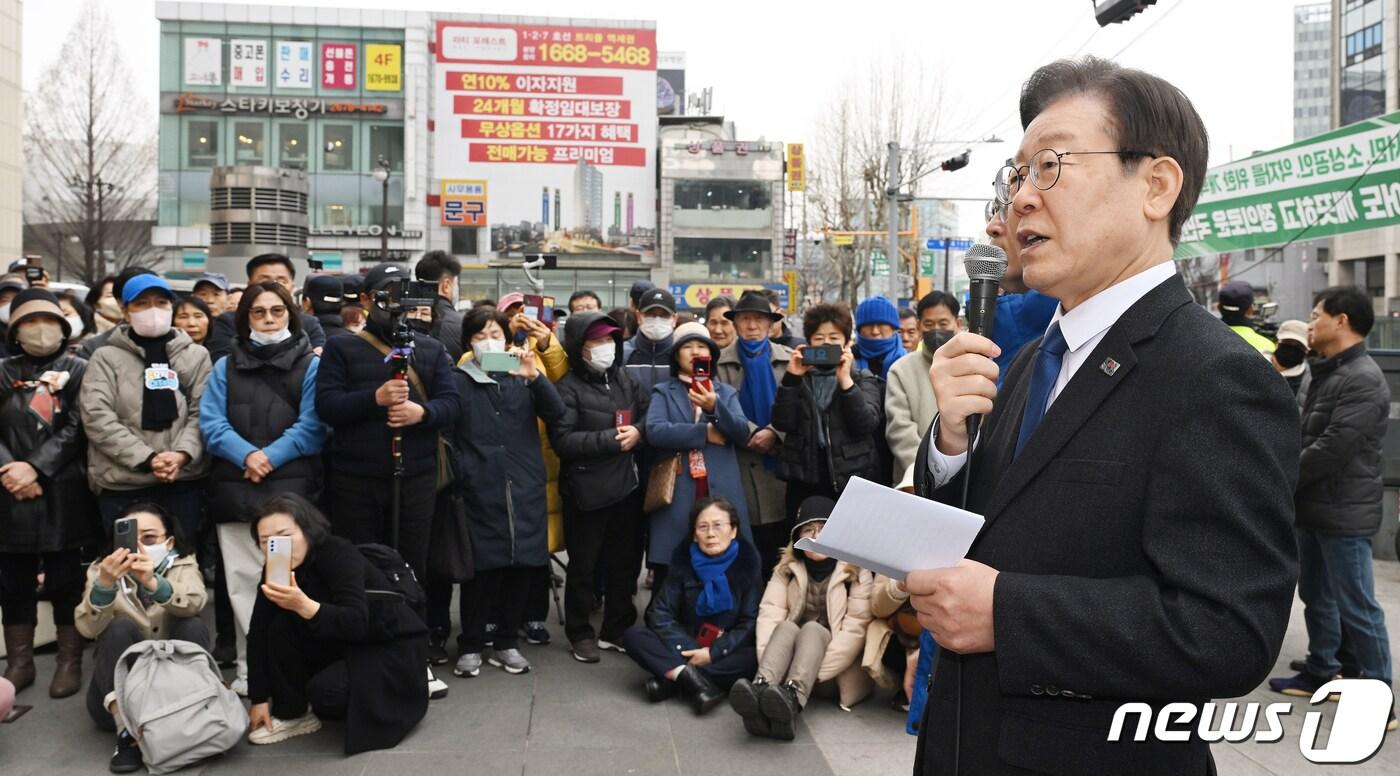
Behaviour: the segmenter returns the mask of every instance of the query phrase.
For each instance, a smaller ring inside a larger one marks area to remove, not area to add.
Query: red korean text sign
[[[439,62],[480,63],[498,65],[546,65],[555,67],[656,70],[656,35],[654,29],[632,29],[437,21],[437,58]]]

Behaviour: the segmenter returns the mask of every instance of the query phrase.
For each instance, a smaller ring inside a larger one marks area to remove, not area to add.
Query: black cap
[[[318,274],[307,277],[303,289],[303,298],[309,300],[317,311],[332,312],[341,308],[344,303],[344,289],[340,278],[334,275]]]
[[[736,319],[737,314],[744,313],[756,313],[765,315],[775,322],[783,320],[783,315],[773,312],[768,296],[759,291],[749,290],[744,292],[735,306],[724,312],[724,316],[732,321]]]
[[[349,274],[340,276],[345,303],[345,305],[352,306],[361,306],[361,302],[359,296],[363,289],[364,285],[364,276],[359,274]]]
[[[400,278],[409,279],[412,275],[408,267],[402,264],[386,262],[374,266],[365,276],[363,291],[369,293],[377,290],[386,282]]]
[[[642,294],[638,302],[638,310],[643,313],[653,309],[661,308],[672,315],[676,315],[676,302],[673,296],[664,289],[653,287]]]
[[[1247,281],[1234,280],[1221,285],[1218,292],[1218,300],[1222,311],[1233,313],[1237,312],[1241,313],[1248,309],[1254,302],[1254,289]]]
[[[629,297],[634,304],[638,304],[643,294],[647,291],[656,288],[655,284],[648,280],[637,280],[631,286],[629,292]]]
[[[791,532],[791,537],[795,541],[802,527],[807,524],[820,521],[827,521],[835,507],[835,503],[829,498],[822,496],[810,496],[802,501],[795,517],[795,524]]]

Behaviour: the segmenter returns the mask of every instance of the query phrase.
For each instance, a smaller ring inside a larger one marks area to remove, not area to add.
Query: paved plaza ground
[[[903,732],[902,715],[892,710],[884,691],[847,713],[830,701],[815,700],[803,716],[796,741],[789,743],[750,739],[726,705],[699,720],[679,701],[652,706],[642,697],[643,674],[624,656],[606,652],[600,665],[582,665],[572,660],[562,642],[562,629],[553,621],[554,645],[522,648],[536,666],[531,673],[516,677],[488,667],[476,679],[459,679],[443,672],[452,689],[449,698],[432,703],[428,717],[397,749],[347,758],[340,754],[343,727],[331,722],[318,734],[267,747],[241,746],[219,759],[184,772],[192,774],[256,774],[260,776],[368,776],[380,774],[540,774],[547,776],[598,774],[694,774],[698,776],[764,774],[879,776],[910,772],[915,740]],[[92,729],[80,695],[60,701],[49,700],[44,690],[54,664],[51,647],[39,656],[40,682],[19,697],[35,708],[14,724],[0,726],[0,775],[104,774],[113,739]],[[1221,776],[1284,776],[1333,773],[1358,776],[1400,773],[1400,733],[1389,734],[1381,751],[1364,765],[1320,766],[1306,762],[1297,749],[1306,700],[1294,699],[1294,713],[1284,718],[1286,739],[1274,744],[1218,744],[1213,751]],[[1376,562],[1377,592],[1389,616],[1393,653],[1400,654],[1400,563]],[[1277,673],[1286,672],[1288,659],[1302,655],[1307,644],[1297,601]],[[1245,699],[1271,703],[1285,699],[1260,688]],[[1335,705],[1323,704],[1325,730]]]

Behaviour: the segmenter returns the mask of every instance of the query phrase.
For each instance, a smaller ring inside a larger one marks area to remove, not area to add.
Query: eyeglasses
[[[1063,158],[1071,155],[1097,155],[1112,154],[1127,158],[1135,158],[1139,157],[1156,158],[1155,154],[1147,152],[1130,150],[1076,152],[1056,152],[1051,149],[1043,149],[1032,156],[1029,165],[1018,166],[1009,163],[999,171],[994,182],[996,201],[1003,206],[1009,205],[1027,178],[1036,189],[1043,191],[1051,189],[1057,182],[1060,176]]]
[[[696,524],[696,532],[700,534],[718,534],[730,529],[732,524],[727,521],[722,522],[702,523]]]
[[[268,308],[258,307],[250,308],[250,316],[254,318],[262,318],[266,317],[275,318],[281,318],[287,316],[287,307],[283,305],[279,305]]]
[[[1006,213],[1009,206],[1001,203],[994,198],[988,201],[985,206],[984,213],[985,220],[989,225],[994,221],[1005,224],[1006,220]]]

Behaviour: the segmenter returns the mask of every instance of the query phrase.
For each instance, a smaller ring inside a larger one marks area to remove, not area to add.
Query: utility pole
[[[899,248],[899,206],[898,199],[900,160],[900,149],[898,141],[890,141],[887,146],[888,150],[886,191],[887,263],[889,270],[889,300],[897,306],[901,291],[900,274],[902,263]]]

